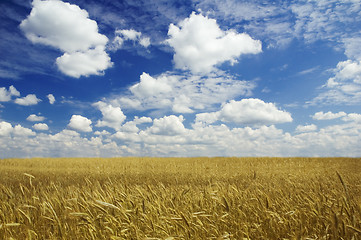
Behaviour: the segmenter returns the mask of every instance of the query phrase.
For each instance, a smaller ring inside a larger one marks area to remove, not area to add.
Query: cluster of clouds
[[[25,106],[29,106],[38,104],[38,103],[42,101],[34,94],[29,94],[24,97],[20,97],[20,93],[12,84],[7,90],[5,87],[1,87],[0,90],[0,102],[8,102],[12,101],[17,104],[20,105]],[[47,97],[48,99],[50,104],[54,104],[55,100],[55,98],[53,94],[48,94]],[[13,97],[17,98],[13,100]]]
[[[233,99],[240,96],[250,96],[255,85],[254,82],[237,79],[224,73],[217,67],[226,62],[235,63],[243,54],[256,54],[262,52],[262,45],[259,40],[255,40],[245,33],[240,34],[233,30],[223,31],[219,26],[215,20],[193,12],[189,17],[180,22],[176,25],[170,23],[168,34],[168,39],[164,42],[174,49],[173,63],[175,68],[181,70],[177,72],[166,72],[154,77],[144,72],[140,77],[140,81],[130,87],[127,92],[114,96],[108,100],[112,105],[126,109],[163,111],[177,113],[192,113],[211,108],[225,102],[229,99]],[[141,39],[141,33],[133,32],[133,38]],[[122,31],[122,35],[130,33]]]
[[[184,156],[202,155],[207,156],[252,156],[256,155],[269,156],[359,156],[361,140],[361,114],[341,112],[317,112],[310,117],[311,124],[299,125],[291,132],[286,132],[276,126],[293,122],[292,114],[275,104],[251,97],[256,81],[239,79],[220,70],[222,64],[235,64],[245,55],[262,53],[262,42],[256,38],[266,38],[267,47],[284,46],[295,38],[301,38],[308,42],[323,40],[338,42],[348,59],[337,64],[330,77],[322,88],[322,93],[309,104],[355,104],[361,102],[361,54],[359,46],[361,39],[346,32],[344,36],[335,34],[335,21],[342,25],[352,21],[361,22],[358,14],[360,7],[359,1],[346,1],[347,8],[336,1],[310,1],[278,7],[254,1],[240,1],[194,0],[195,4],[203,9],[217,9],[206,14],[193,12],[181,21],[169,25],[167,39],[162,43],[173,50],[174,70],[153,76],[145,72],[140,75],[139,81],[120,94],[106,98],[90,105],[101,112],[101,120],[77,114],[72,115],[65,129],[55,134],[49,132],[49,126],[44,122],[47,118],[39,114],[31,114],[25,119],[33,124],[32,129],[2,121],[0,123],[0,152],[9,155],[0,157],[45,156],[57,157],[66,156],[117,156],[121,155]],[[88,12],[75,5],[57,0],[47,1],[33,0],[31,14],[19,24],[26,37],[33,43],[46,45],[59,50],[62,54],[55,61],[59,70],[66,75],[76,78],[93,75],[103,75],[105,70],[113,66],[108,52],[122,49],[127,41],[147,49],[151,46],[151,39],[135,29],[115,29],[113,41],[99,32],[97,22],[90,19]],[[32,94],[22,97],[14,86],[0,88],[0,102],[12,101],[16,104],[27,106],[38,104],[41,100]],[[245,21],[244,30],[249,33],[240,33],[233,29],[222,29],[216,20],[206,16],[221,16],[235,23]],[[131,120],[124,114],[123,110],[150,111],[155,117],[135,117]],[[55,104],[55,97],[51,93],[47,97],[50,104]],[[332,122],[325,127],[318,127],[328,121]],[[191,112],[194,119],[185,119]],[[295,17],[295,23],[290,22],[290,16]]]
[[[27,121],[32,122],[38,122],[40,123],[36,123],[31,127],[35,130],[40,131],[48,131],[49,129],[48,125],[47,124],[43,122],[46,118],[43,116],[34,114],[30,114],[26,119]]]
[[[207,124],[211,124],[218,121],[234,123],[244,125],[268,125],[280,123],[292,122],[291,114],[285,111],[280,110],[272,103],[266,103],[259,99],[252,99],[243,99],[240,101],[231,100],[229,103],[223,104],[220,110],[215,112],[205,113],[201,113],[196,115],[196,122]]]
[[[202,9],[215,18],[224,19],[234,24],[242,23],[242,28],[254,36],[262,39],[267,48],[281,48],[288,47],[291,42],[295,39],[302,40],[309,44],[313,43],[320,40],[330,42],[334,46],[337,51],[343,49],[348,59],[340,62],[331,70],[335,75],[325,80],[327,82],[320,88],[318,96],[306,103],[313,105],[344,104],[357,104],[361,102],[361,98],[360,91],[361,87],[360,80],[361,53],[360,49],[361,39],[359,28],[361,21],[361,0],[347,0],[343,1],[333,0],[285,2],[277,6],[272,3],[257,0],[255,1],[245,1],[227,0],[223,1],[213,0],[194,0],[196,7]]]
[[[89,13],[85,10],[80,8],[76,5],[57,0],[46,1],[40,0],[34,0],[32,3],[32,9],[28,17],[21,22],[20,27],[27,38],[33,43],[46,45],[62,51],[63,55],[57,58],[55,62],[59,70],[65,75],[76,78],[85,77],[92,75],[103,75],[105,70],[113,66],[111,59],[107,51],[116,50],[120,49],[126,40],[136,42],[146,48],[150,46],[150,38],[141,35],[143,34],[132,29],[116,30],[114,39],[111,43],[106,35],[99,33],[97,22],[89,18]]]
[[[21,22],[20,27],[31,42],[50,46],[62,51],[63,55],[56,59],[56,64],[61,72],[75,78],[92,75],[102,75],[106,69],[112,67],[111,59],[106,51],[117,50],[123,47],[124,41],[132,41],[139,44],[147,49],[151,44],[150,38],[133,29],[115,29],[114,38],[110,43],[108,38],[99,32],[97,22],[90,19],[87,11],[75,5],[57,0],[48,1],[34,0],[32,9],[29,16]],[[176,68],[204,74],[216,70],[215,66],[227,62],[236,63],[238,58],[244,54],[256,54],[262,52],[262,45],[259,40],[255,40],[245,33],[238,33],[233,30],[222,31],[215,20],[193,12],[190,16],[176,25],[170,23],[168,34],[169,38],[164,43],[174,48],[174,63]],[[46,26],[42,22],[47,22]]]
[[[233,99],[239,96],[250,96],[256,85],[251,81],[239,80],[225,74],[214,74],[206,76],[187,74],[178,74],[171,72],[167,72],[158,76],[153,77],[146,73],[141,74],[139,82],[129,87],[128,91],[108,98],[107,101],[113,105],[127,109],[133,109],[141,111],[148,110],[168,111],[176,113],[192,113],[208,109],[227,101],[229,99]]]
[[[354,30],[354,26],[361,23],[360,2],[351,0],[340,2],[335,0],[327,1],[308,1],[296,3],[287,3],[276,6],[258,1],[238,1],[194,0],[195,8],[203,9],[207,15],[226,20],[236,24],[243,21],[243,29],[255,36],[263,39],[267,47],[274,47],[285,46],[295,39],[302,39],[309,43],[319,40],[324,40],[333,42],[337,48],[344,48],[348,60],[339,62],[333,70],[334,76],[329,78],[322,87],[318,96],[306,103],[309,104],[353,104],[361,102],[360,66],[361,54],[359,47],[361,37]],[[56,59],[56,64],[61,72],[69,76],[77,78],[82,76],[103,75],[105,70],[113,66],[111,59],[107,51],[115,51],[122,48],[125,41],[131,41],[147,49],[151,44],[151,39],[140,32],[133,29],[115,29],[113,41],[109,41],[108,37],[100,33],[96,22],[90,19],[87,11],[75,5],[57,0],[49,1],[33,0],[33,7],[29,16],[21,22],[20,27],[31,42],[47,45],[63,51],[63,55]],[[203,76],[217,71],[219,66],[227,62],[233,64],[237,62],[243,54],[257,54],[262,52],[262,42],[245,33],[239,33],[233,29],[222,30],[215,19],[194,12],[189,16],[176,24],[170,23],[168,31],[168,38],[162,43],[171,47],[174,52],[173,60],[175,68]],[[177,112],[192,111],[188,106],[179,106]],[[35,96],[30,96],[22,102],[36,102]],[[139,105],[139,100],[135,102],[133,98],[128,103]],[[179,99],[188,102],[187,96]],[[339,33],[338,28],[345,30]],[[46,20],[46,25],[42,24]]]
[[[29,94],[24,97],[20,97],[20,92],[12,85],[7,89],[4,87],[0,88],[0,102],[12,102],[19,105],[24,106],[30,106],[38,104],[42,99],[37,98],[35,94]],[[24,128],[17,124],[13,130],[11,130],[10,123],[3,122],[2,131],[7,133],[12,132],[17,136],[21,136],[23,133],[27,136],[32,136],[36,134],[29,129]],[[41,123],[45,120],[45,117],[38,115],[34,114],[30,114],[26,119],[27,121],[34,122],[42,122],[32,125],[33,129],[40,131],[47,131],[50,129],[46,123]],[[53,94],[49,94],[46,96],[48,99],[50,104],[54,104],[55,98]],[[17,97],[14,100],[13,97]]]
[[[195,116],[194,126],[206,126],[218,122],[222,122],[231,123],[240,126],[257,126],[255,127],[291,122],[293,120],[290,113],[279,109],[272,103],[266,103],[259,99],[250,98],[237,101],[233,100],[221,106],[220,111],[212,112],[200,113]],[[153,134],[162,135],[176,135],[186,130],[183,124],[184,119],[183,115],[171,115],[160,118],[152,119],[148,117],[135,117],[134,121],[125,122],[126,117],[120,107],[115,107],[108,103],[100,101],[93,104],[102,114],[102,118],[97,121],[95,126],[99,128],[109,128],[119,132],[135,132],[139,131],[137,124],[152,123],[154,124],[147,130]],[[92,132],[92,121],[89,119],[80,115],[73,115],[70,120],[68,127],[79,132]],[[32,115],[28,118],[43,119],[40,117]]]
[[[170,115],[159,118],[137,117],[130,121],[126,121],[117,126],[92,126],[92,120],[80,115],[72,115],[67,128],[56,134],[37,132],[19,125],[13,125],[4,121],[0,122],[0,149],[3,153],[13,157],[20,156],[49,156],[53,157],[70,156],[97,156],[104,157],[124,155],[131,155],[174,156],[192,156],[196,155],[213,156],[296,156],[359,156],[361,152],[359,148],[361,141],[361,114],[340,112],[336,113],[328,112],[318,112],[311,116],[315,123],[303,126],[297,126],[293,133],[283,131],[273,124],[265,125],[258,125],[260,120],[250,119],[249,124],[239,125],[236,121],[233,127],[222,123],[200,124],[196,119],[190,128],[184,125],[185,117],[181,115]],[[332,121],[338,118],[342,121],[338,123],[333,123],[325,127],[317,128],[318,121]],[[282,112],[272,104],[268,106],[275,117]],[[112,112],[117,113],[117,107],[107,112],[106,118],[112,122]],[[31,115],[28,119],[42,120],[41,116]],[[93,133],[92,137],[82,137],[82,132]],[[284,121],[288,121],[287,112],[284,112]],[[107,108],[106,104],[98,103],[101,108]],[[266,103],[260,104],[267,111]],[[265,116],[263,122],[268,122],[269,118]],[[21,148],[16,142],[21,140]]]

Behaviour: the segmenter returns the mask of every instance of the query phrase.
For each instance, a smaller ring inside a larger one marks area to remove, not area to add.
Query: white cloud
[[[136,43],[137,42],[138,43],[145,48],[149,47],[151,43],[149,37],[144,37],[141,32],[139,32],[133,29],[123,29],[121,30],[119,29],[115,31],[115,35],[114,39],[109,47],[112,50],[117,50],[123,47],[124,41],[132,41]]]
[[[92,75],[103,75],[105,70],[113,65],[109,56],[104,50],[104,46],[99,46],[94,49],[90,49],[86,51],[82,52],[80,51],[72,53],[66,53],[60,57],[56,58],[56,62],[60,70],[67,75],[76,78],[83,76],[89,77],[87,76]]]
[[[336,0],[332,0],[330,1],[311,1],[292,4],[290,8],[295,16],[296,17],[295,32],[298,36],[302,36],[307,42],[313,42],[320,39],[327,40],[338,40],[346,34],[353,34],[353,25],[360,22],[359,7],[359,1],[345,1],[341,4]],[[337,30],[343,27],[343,33]]]
[[[92,105],[96,107],[102,112],[103,117],[102,120],[98,120],[97,124],[95,125],[98,127],[109,127],[118,130],[121,128],[123,122],[126,118],[120,107],[115,107],[109,104],[107,104],[101,101],[97,102]]]
[[[197,9],[199,8],[211,16],[219,19],[223,19],[233,25],[239,26],[253,36],[258,38],[262,38],[264,43],[268,47],[282,47],[286,46],[295,38],[304,40],[308,43],[312,43],[318,40],[325,40],[340,43],[346,38],[354,38],[357,34],[361,20],[359,0],[347,0],[340,2],[339,0],[315,1],[285,1],[280,4],[276,4],[272,1],[250,0],[239,1],[237,0],[225,0],[221,1],[215,0],[194,0]],[[339,44],[335,44],[335,48],[339,48]]]
[[[49,128],[47,124],[43,123],[36,123],[38,124],[34,124],[32,127],[36,130],[41,131],[45,131],[49,130]]]
[[[13,96],[20,96],[20,93],[12,84],[9,88],[10,94]]]
[[[29,121],[35,122],[39,122],[44,121],[45,117],[41,116],[38,116],[34,114],[32,114],[28,116],[26,120]]]
[[[166,116],[162,118],[156,119],[153,120],[153,125],[149,128],[149,132],[153,134],[160,135],[172,136],[181,134],[186,131],[186,130],[182,122],[184,121],[184,118],[181,114],[180,116],[170,115],[171,116]]]
[[[48,94],[47,97],[49,101],[50,104],[54,104],[55,102],[55,98],[53,94]]]
[[[310,132],[315,131],[317,130],[317,126],[313,124],[309,124],[311,125],[299,125],[297,126],[295,131],[298,132]]]
[[[361,84],[361,62],[360,62],[349,60],[346,61],[338,62],[337,67],[334,71],[335,73],[335,77],[329,79],[326,86],[331,87],[336,86],[340,84],[345,81],[349,80],[355,83]]]
[[[242,33],[240,34],[232,30],[224,31],[220,29],[216,21],[216,20],[205,17],[201,14],[196,14],[193,12],[190,16],[179,23],[178,26],[171,24],[168,31],[169,38],[166,42],[175,50],[174,59],[175,67],[184,70],[188,69],[195,73],[208,73],[215,70],[215,66],[228,61],[234,64],[242,54],[256,54],[262,52],[262,45],[260,41],[252,39],[248,34]]]
[[[0,147],[1,157],[5,158],[20,157],[70,157],[68,156],[77,157],[100,157],[123,156],[129,153],[129,148],[126,146],[118,145],[109,139],[103,142],[102,137],[97,137],[85,138],[75,131],[66,129],[53,135],[52,134],[40,133],[36,134],[32,133],[30,129],[26,129],[20,126],[12,128],[10,123],[6,123],[0,122]],[[2,135],[4,129],[3,125],[5,125],[6,129],[10,129],[10,132],[5,135]],[[13,134],[16,128],[17,134]],[[21,141],[21,147],[19,144]]]
[[[92,126],[91,128],[92,121],[87,118],[80,115],[72,115],[72,116],[68,125],[68,127],[77,131],[84,132],[92,132]]]
[[[223,18],[230,19],[234,21],[251,20],[256,20],[261,19],[268,18],[277,14],[279,14],[280,8],[279,6],[270,5],[272,4],[267,5],[266,2],[261,2],[264,4],[260,4],[260,2],[255,0],[249,1],[225,0],[220,1],[216,0],[194,0],[197,4],[197,8],[199,8],[211,13],[213,15],[217,14],[223,17]]]
[[[151,44],[150,39],[149,37],[144,37],[139,40],[139,44],[146,48],[148,48],[150,45]]]
[[[13,132],[15,136],[34,136],[37,134],[30,129],[26,128],[25,128],[20,125],[16,125],[13,129]]]
[[[218,19],[222,19],[228,21],[233,25],[240,26],[251,35],[264,40],[263,44],[268,46],[266,48],[275,47],[283,47],[290,43],[294,36],[293,23],[288,15],[290,12],[286,3],[276,5],[271,2],[267,2],[258,0],[247,1],[227,0],[220,1],[214,0],[195,0],[197,7],[203,10],[208,14]]]
[[[108,131],[104,130],[102,131],[96,131],[95,130],[94,135],[104,136],[106,135],[110,135],[110,133]]]
[[[341,119],[344,121],[348,122],[352,122],[361,123],[361,114],[353,113],[349,113],[351,114],[347,114],[347,116],[345,116]]]
[[[329,112],[324,113],[323,111],[319,112],[316,112],[312,117],[313,119],[318,120],[330,120],[338,118],[345,116],[346,116],[346,113],[342,111],[337,113],[333,113],[329,111]]]
[[[105,46],[108,41],[107,37],[99,33],[97,23],[89,18],[87,11],[81,9],[76,5],[67,3],[57,0],[47,0],[49,1],[34,0],[32,10],[29,16],[21,22],[20,27],[24,32],[27,38],[34,43],[38,43],[43,44],[57,48],[63,51],[64,55],[58,58],[56,62],[59,68],[63,73],[72,77],[88,76],[93,74],[100,75],[106,69],[112,66],[110,58],[105,51]]]
[[[249,81],[242,81],[220,73],[205,77],[194,75],[178,75],[170,73],[164,73],[157,77],[153,77],[148,74],[143,73],[140,78],[140,82],[135,84],[129,88],[129,94],[123,93],[119,96],[109,100],[114,106],[120,106],[123,108],[142,110],[157,109],[168,111],[172,111],[176,113],[191,113],[198,110],[210,108],[214,105],[222,103],[230,99],[242,96],[250,96],[256,83]]]
[[[6,136],[10,135],[10,134],[13,130],[12,125],[10,123],[3,121],[1,121],[0,124],[0,136]]]
[[[132,40],[134,41],[140,38],[141,37],[141,33],[136,31],[132,29],[128,30],[116,30],[115,33],[118,34],[122,35],[125,40]]]
[[[291,114],[285,111],[280,110],[272,103],[266,103],[259,99],[254,99],[243,99],[240,101],[231,100],[231,101],[223,105],[221,109],[217,112],[206,113],[198,114],[196,116],[196,122],[202,122],[208,124],[218,121],[228,122],[246,125],[269,125],[279,123],[292,122]]]
[[[324,91],[319,94],[319,95],[308,103],[313,104],[344,104],[348,105],[360,103],[361,101],[361,61],[346,60],[338,63],[336,68],[334,70],[334,77],[329,78],[327,82],[323,87]]]
[[[140,118],[136,116],[133,121],[129,121],[124,124],[121,128],[121,131],[130,132],[138,132],[141,130],[136,126],[145,123],[150,123],[154,121],[151,118],[147,117],[142,117]]]
[[[98,33],[98,27],[96,22],[90,19],[86,10],[81,9],[76,5],[67,3],[57,0],[46,1],[38,0],[34,0],[32,4],[33,6],[32,10],[29,16],[20,24],[20,28],[24,31],[27,38],[34,43],[39,43],[51,46],[69,53],[80,51],[85,51],[98,46],[105,46],[108,41],[107,37]]]
[[[150,156],[333,156],[340,156],[359,157],[361,153],[361,125],[356,121],[350,119],[341,124],[331,125],[320,129],[309,127],[313,131],[302,131],[291,134],[275,127],[274,125],[269,126],[237,127],[232,128],[223,124],[217,125],[208,125],[196,124],[191,128],[187,128],[183,125],[184,117],[171,115],[156,119],[150,127],[146,126],[139,127],[144,130],[126,131],[122,130],[112,135],[106,131],[98,132],[95,137],[84,138],[78,133],[72,130],[64,130],[56,134],[36,133],[19,125],[13,128],[10,123],[0,121],[0,151],[3,157],[70,157],[92,157],[96,156],[105,157],[133,155]],[[132,122],[144,122],[151,123],[151,119],[135,118]],[[360,119],[360,114],[347,114],[354,119]],[[22,144],[19,148],[19,140]]]
[[[21,98],[17,98],[15,101],[15,103],[20,105],[27,106],[34,105],[38,104],[41,100],[37,98],[35,94],[29,94],[25,97]]]
[[[360,61],[361,61],[361,50],[359,46],[361,45],[361,37],[349,37],[351,38],[347,38],[343,39],[343,41],[345,49],[345,55],[350,59],[354,59]]]
[[[158,119],[159,122],[155,121],[152,127],[137,132],[118,132],[112,136],[112,138],[126,143],[128,147],[139,154],[151,156],[351,156],[356,157],[360,155],[361,151],[359,147],[361,143],[361,127],[358,123],[352,122],[346,124],[334,125],[319,129],[313,125],[307,126],[300,126],[298,130],[302,130],[293,135],[274,126],[240,127],[231,128],[223,124],[219,125],[209,125],[195,124],[192,129],[183,128],[182,120],[173,115]]]
[[[192,106],[191,98],[183,94],[179,96],[176,96],[172,105],[172,111],[178,113],[191,113],[195,112],[189,107]]]
[[[19,97],[20,95],[19,91],[17,91],[15,87],[11,85],[7,91],[5,87],[1,87],[0,90],[0,102],[6,102],[10,101],[12,96],[16,96]]]
[[[202,123],[206,125],[212,124],[213,123],[219,120],[220,114],[219,110],[218,112],[208,112],[196,114],[196,121],[195,119],[196,124],[198,123]]]
[[[152,77],[148,74],[143,72],[141,76],[140,77],[140,82],[134,85],[129,89],[135,96],[139,97],[143,97],[156,96],[159,94],[164,93],[168,93],[172,91],[172,88],[168,82],[168,80],[166,76],[162,76],[157,79],[156,79]]]
[[[123,46],[124,40],[124,39],[119,36],[115,36],[114,40],[113,38],[112,44],[108,46],[108,49],[115,51],[119,49]]]

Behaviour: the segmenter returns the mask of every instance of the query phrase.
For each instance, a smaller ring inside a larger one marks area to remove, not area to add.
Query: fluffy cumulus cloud
[[[172,82],[168,80],[166,76],[162,76],[157,79],[152,77],[148,74],[143,72],[143,73],[140,77],[140,82],[134,85],[129,89],[135,96],[140,97],[145,97],[156,96],[163,93],[168,93],[172,91],[172,85],[171,87]]]
[[[20,97],[20,93],[12,84],[8,89],[8,91],[5,87],[1,87],[0,90],[0,102],[7,102],[11,100],[12,96]]]
[[[99,120],[96,125],[98,127],[108,127],[112,128],[116,130],[120,130],[122,124],[126,118],[120,107],[115,107],[109,104],[100,101],[98,102],[93,104],[93,106],[97,107],[102,113],[103,116],[102,120]]]
[[[12,136],[10,135],[17,137],[27,137],[34,136],[37,134],[30,129],[23,127],[20,125],[19,124],[13,127],[10,123],[3,121],[1,122],[0,123],[0,136],[7,137]]]
[[[140,77],[140,81],[129,88],[128,94],[123,94],[108,100],[116,106],[121,106],[124,108],[142,110],[150,110],[159,109],[169,111],[176,113],[190,113],[204,109],[211,108],[216,105],[239,96],[248,96],[252,94],[252,91],[255,87],[255,83],[250,81],[239,80],[223,74],[216,74],[204,77],[197,75],[182,75],[169,72],[153,77],[144,72]]]
[[[186,130],[182,122],[184,121],[184,117],[182,115],[178,116],[172,115],[170,116],[166,116],[162,118],[156,119],[153,120],[153,125],[149,129],[150,132],[157,135],[164,135],[173,136],[178,135],[182,133]]]
[[[92,126],[91,128],[92,121],[89,119],[80,115],[72,115],[72,116],[68,125],[68,127],[74,130],[81,132],[92,132]]]
[[[63,2],[59,0],[49,0],[45,1],[39,0],[34,0],[32,4],[33,8],[29,16],[21,22],[20,27],[24,32],[26,36],[31,42],[43,44],[57,48],[65,53],[55,61],[59,68],[63,73],[72,77],[88,76],[92,74],[99,75],[106,69],[112,66],[110,58],[105,51],[105,46],[108,41],[107,37],[99,33],[97,23],[89,18],[87,11],[81,9],[76,5]]]
[[[45,120],[45,117],[36,115],[34,114],[32,114],[28,116],[26,120],[28,121],[35,122],[40,122]]]
[[[16,136],[24,137],[29,136],[34,136],[37,134],[30,129],[23,127],[22,126],[18,124],[19,125],[16,125],[13,129],[13,134]]]
[[[205,113],[201,113],[196,115],[196,122],[202,122],[208,124],[218,121],[228,122],[233,123],[245,125],[269,125],[279,123],[292,122],[291,114],[285,111],[279,109],[272,103],[266,103],[259,99],[255,99],[252,98],[248,99],[243,99],[240,101],[231,100],[231,101],[223,105],[221,109],[217,112]]]
[[[60,57],[56,58],[56,62],[60,70],[67,75],[77,78],[81,76],[98,75],[102,75],[104,70],[111,66],[110,58],[104,50],[104,46],[99,46],[94,49],[90,49],[85,52],[80,51],[72,53],[66,53]]]
[[[27,106],[34,105],[38,104],[41,100],[37,98],[35,94],[28,94],[26,97],[20,98],[15,99],[15,103],[20,105]]]
[[[242,54],[256,54],[262,52],[262,45],[259,40],[255,40],[245,33],[238,33],[234,30],[222,31],[215,20],[193,12],[190,16],[182,21],[178,25],[170,24],[168,32],[169,38],[167,42],[174,50],[174,59],[175,67],[181,69],[190,70],[194,73],[208,73],[214,70],[216,66],[228,61],[234,64]]]
[[[49,128],[47,124],[43,123],[36,123],[38,124],[34,124],[33,127],[32,125],[33,129],[40,131],[45,131],[49,130]]]

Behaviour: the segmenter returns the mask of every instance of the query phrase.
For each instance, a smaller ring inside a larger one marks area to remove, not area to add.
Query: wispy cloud
[[[316,66],[308,69],[306,69],[297,73],[299,75],[305,75],[310,74],[314,72],[320,68],[320,66]]]

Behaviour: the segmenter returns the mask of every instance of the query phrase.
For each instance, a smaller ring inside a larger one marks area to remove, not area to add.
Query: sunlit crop
[[[79,159],[12,159],[0,160],[0,239],[192,239],[361,239],[361,159],[333,158],[137,158]]]

